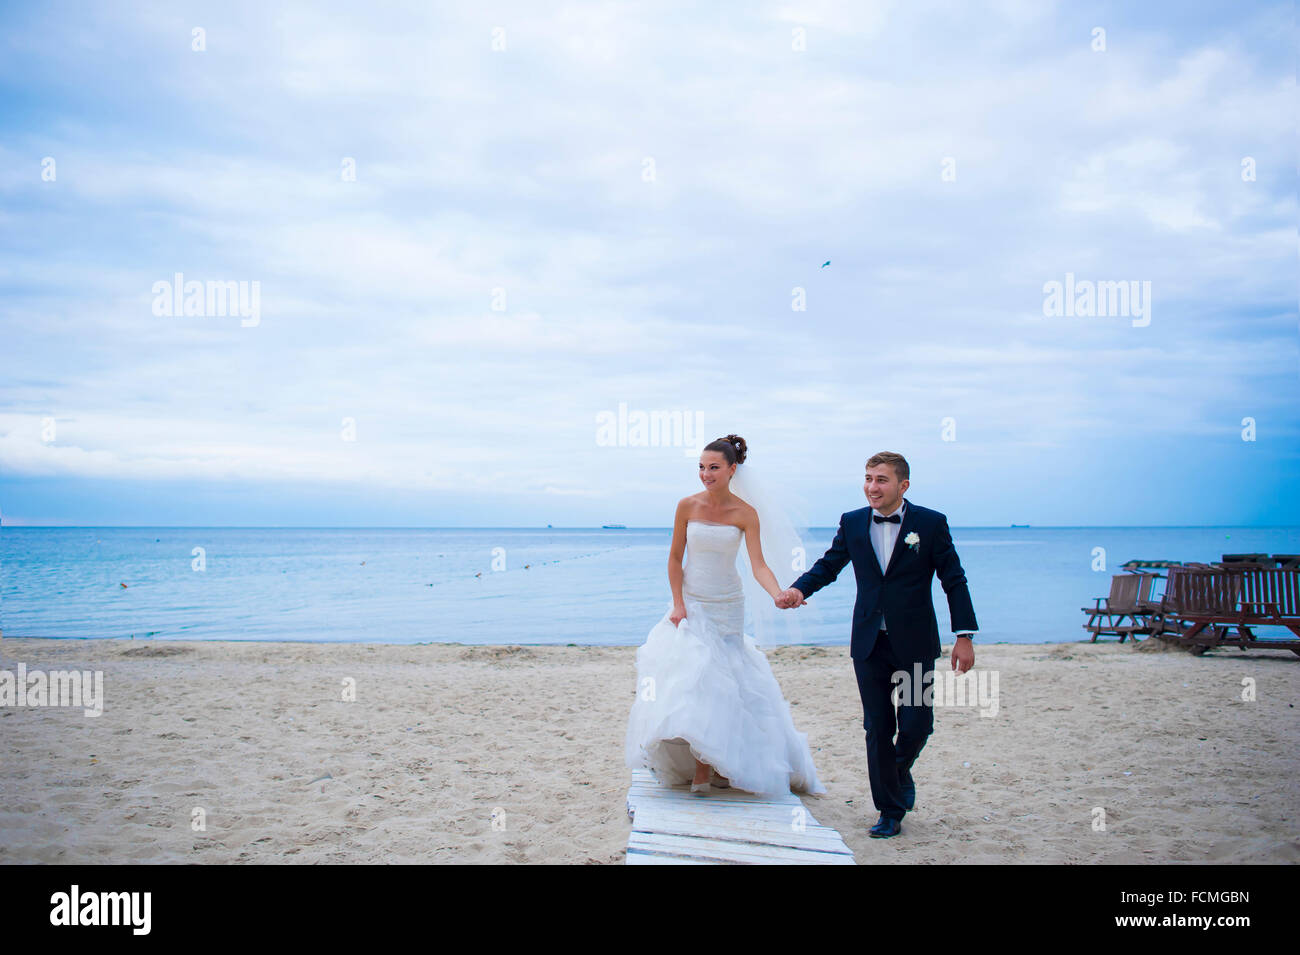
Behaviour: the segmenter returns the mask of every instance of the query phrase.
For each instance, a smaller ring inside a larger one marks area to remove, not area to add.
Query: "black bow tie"
[[[876,523],[883,523],[887,522],[897,524],[901,523],[901,517],[897,513],[886,517],[875,514],[873,514],[873,521]]]

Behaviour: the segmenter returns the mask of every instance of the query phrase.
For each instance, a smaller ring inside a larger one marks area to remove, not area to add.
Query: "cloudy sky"
[[[0,504],[5,524],[382,525],[668,525],[676,498],[698,489],[690,434],[646,446],[599,439],[601,413],[684,412],[709,438],[734,430],[750,440],[753,465],[802,491],[819,525],[860,504],[863,460],[876,449],[901,450],[913,464],[911,499],[947,512],[953,525],[1300,524],[1300,436],[1294,27],[1291,3],[908,2],[836,3],[6,4],[0,18]],[[1146,314],[1044,315],[1046,285],[1121,281],[1151,290]],[[257,287],[258,311],[245,317],[206,310],[208,282]],[[154,290],[177,275],[202,284],[201,314],[167,314]]]

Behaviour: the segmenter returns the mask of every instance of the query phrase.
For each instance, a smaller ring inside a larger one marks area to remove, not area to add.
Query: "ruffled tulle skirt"
[[[795,730],[792,715],[763,651],[740,628],[737,613],[743,618],[743,603],[704,603],[685,597],[687,617],[675,627],[666,613],[637,652],[637,694],[628,720],[625,749],[627,766],[651,768],[659,779],[673,786],[693,780],[696,758],[712,766],[717,774],[727,777],[733,788],[759,793],[826,792],[815,771],[806,735]]]

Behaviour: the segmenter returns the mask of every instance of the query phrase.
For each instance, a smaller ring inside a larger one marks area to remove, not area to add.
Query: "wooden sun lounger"
[[[1240,633],[1251,635],[1250,627],[1270,625],[1285,627],[1298,637],[1296,641],[1285,641],[1300,656],[1300,569],[1284,569],[1252,568],[1242,573],[1241,617],[1237,623]],[[1267,645],[1276,645],[1279,641],[1267,641]]]
[[[1183,646],[1198,655],[1221,643],[1229,628],[1226,620],[1236,612],[1240,589],[1240,575],[1223,569],[1200,565],[1171,569],[1160,609],[1152,618],[1154,636]]]
[[[1244,569],[1248,567],[1254,567],[1271,568],[1275,566],[1273,559],[1266,554],[1257,553],[1255,554],[1223,554],[1220,566],[1233,569]]]
[[[1097,642],[1098,637],[1104,635],[1117,635],[1121,644],[1130,636],[1137,640],[1137,635],[1150,632],[1149,616],[1157,609],[1151,602],[1150,597],[1153,584],[1158,575],[1150,573],[1128,573],[1116,575],[1112,578],[1109,597],[1095,598],[1095,606],[1080,608],[1090,616],[1083,626],[1092,636],[1091,642]]]
[[[1194,567],[1172,568],[1160,608],[1152,617],[1152,634],[1199,655],[1216,646],[1236,646],[1242,649],[1255,648],[1288,649],[1300,656],[1300,570],[1263,568],[1249,565],[1239,568],[1230,567]],[[1268,625],[1284,627],[1297,636],[1293,639],[1258,639],[1251,628]]]

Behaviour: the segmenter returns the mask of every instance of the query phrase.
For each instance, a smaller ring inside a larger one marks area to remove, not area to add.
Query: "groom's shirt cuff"
[[[954,633],[954,638],[964,636],[971,637],[979,631],[959,631]]]

